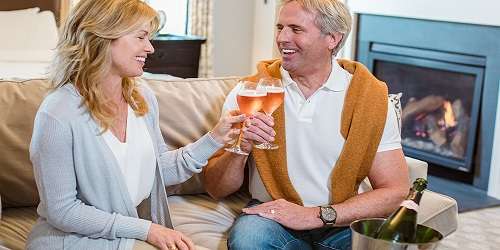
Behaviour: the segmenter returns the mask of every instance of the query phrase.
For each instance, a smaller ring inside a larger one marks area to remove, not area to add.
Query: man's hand
[[[246,120],[244,131],[244,139],[249,142],[256,144],[260,144],[266,142],[273,142],[275,138],[274,138],[276,134],[273,127],[274,125],[274,120],[272,116],[266,115],[260,112],[258,112]]]
[[[252,149],[254,144],[260,144],[266,142],[273,142],[275,138],[274,137],[276,134],[272,126],[274,126],[274,121],[273,117],[264,114],[258,111],[257,113],[247,118],[244,123],[243,129],[243,137],[240,146],[243,151],[250,153]],[[242,114],[238,110],[231,111],[231,115],[237,115]]]
[[[319,207],[304,207],[287,201],[283,199],[273,200],[253,207],[243,209],[243,212],[247,214],[255,214],[275,221],[288,228],[295,230],[308,230],[322,227],[323,223],[319,217]]]

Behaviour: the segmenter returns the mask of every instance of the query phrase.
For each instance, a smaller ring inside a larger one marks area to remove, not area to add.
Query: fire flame
[[[443,105],[445,113],[444,114],[445,127],[452,127],[456,125],[457,123],[455,119],[455,116],[453,112],[451,103],[449,101],[445,101]]]

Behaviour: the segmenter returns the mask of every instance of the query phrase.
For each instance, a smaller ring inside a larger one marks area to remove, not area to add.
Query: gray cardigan
[[[207,164],[207,159],[222,146],[207,134],[195,142],[177,150],[168,151],[160,131],[158,105],[153,93],[147,86],[139,86],[149,106],[149,112],[144,117],[154,146],[157,162],[153,187],[148,206],[151,212],[149,220],[139,218],[136,207],[134,207],[117,162],[110,149],[99,134],[101,129],[81,102],[82,98],[72,84],[67,84],[53,92],[44,99],[36,115],[30,150],[30,157],[33,164],[40,200],[37,211],[40,217],[30,233],[26,247],[31,249],[132,249],[135,239],[146,240],[151,221],[172,228],[168,209],[167,196],[163,187],[183,182],[195,173],[201,172],[201,168]]]

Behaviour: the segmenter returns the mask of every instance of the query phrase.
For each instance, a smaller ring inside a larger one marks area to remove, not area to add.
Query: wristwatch
[[[319,206],[320,210],[319,216],[325,226],[332,226],[335,224],[337,216],[337,212],[336,211],[333,207],[329,206]]]

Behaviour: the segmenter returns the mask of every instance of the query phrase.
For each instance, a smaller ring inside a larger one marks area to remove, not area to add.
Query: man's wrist
[[[311,228],[321,228],[325,225],[324,224],[320,217],[320,208],[318,207],[311,207],[312,218],[313,218],[311,222]]]

